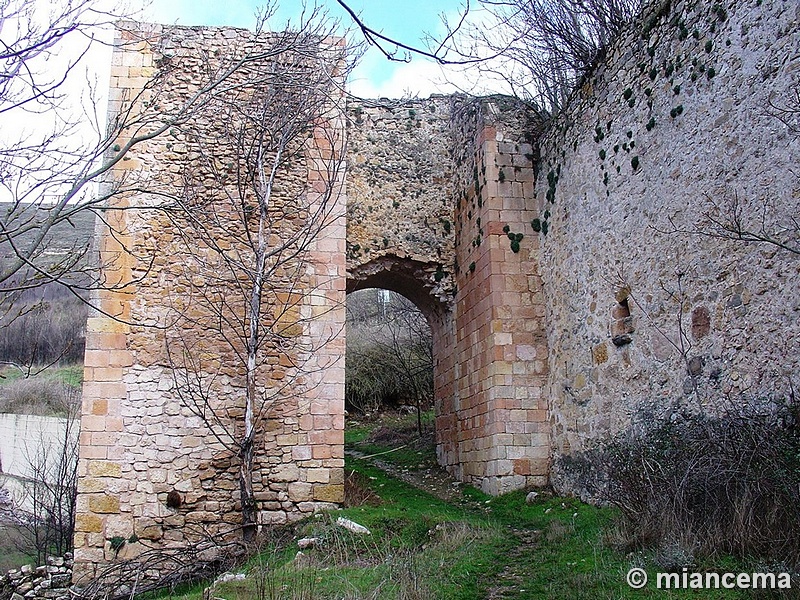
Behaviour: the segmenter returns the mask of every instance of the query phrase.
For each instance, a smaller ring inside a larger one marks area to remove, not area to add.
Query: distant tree
[[[378,295],[371,294],[372,290],[363,290],[350,295],[348,299],[348,329],[347,346],[346,397],[351,406],[363,411],[375,410],[392,400],[412,403],[417,411],[418,431],[422,432],[421,414],[423,407],[433,398],[433,354],[432,333],[424,316],[414,304],[399,294],[390,293],[388,304],[384,309]]]

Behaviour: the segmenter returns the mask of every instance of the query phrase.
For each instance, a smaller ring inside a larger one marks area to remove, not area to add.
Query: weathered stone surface
[[[295,482],[289,484],[288,491],[289,499],[294,502],[305,502],[313,499],[313,485],[309,483]]]
[[[345,292],[374,285],[404,293],[426,314],[434,333],[437,458],[452,474],[493,494],[547,482],[554,457],[577,451],[625,425],[638,409],[668,406],[700,392],[714,397],[782,391],[774,373],[797,373],[799,266],[785,252],[759,244],[688,234],[709,225],[737,200],[747,214],[765,214],[776,223],[799,213],[798,137],[763,107],[791,99],[798,63],[787,50],[797,48],[796,10],[786,3],[744,0],[730,7],[727,20],[711,27],[703,4],[671,3],[671,17],[656,22],[645,45],[635,29],[610,50],[591,81],[548,127],[510,98],[439,97],[407,102],[354,101],[333,120],[336,131],[347,138],[346,195],[338,198],[331,226],[315,239],[302,283],[316,293],[282,298],[297,306],[274,317],[305,342],[328,341],[309,358],[309,375],[270,415],[257,442],[255,488],[259,523],[290,522],[341,499],[343,476],[343,303]],[[119,236],[97,231],[109,278],[132,284],[126,292],[101,294],[100,305],[123,321],[93,315],[88,324],[77,546],[79,562],[101,561],[107,515],[116,511],[164,532],[159,542],[176,546],[191,542],[185,523],[203,523],[213,533],[240,522],[237,459],[181,401],[164,353],[163,333],[127,324],[152,320],[165,323],[171,306],[203,317],[187,300],[210,280],[201,271],[187,273],[189,252],[172,225],[143,195],[123,198],[104,215]],[[153,26],[133,55],[120,51],[111,100],[113,110],[142,89],[161,54],[179,57],[170,103],[187,96],[202,80],[202,48],[229,48],[246,43],[246,31],[178,28],[171,34]],[[180,129],[141,145],[113,175],[142,178],[170,190],[196,151],[188,131]],[[281,180],[277,203],[290,202],[290,190],[318,191],[326,175],[316,167],[336,150],[315,130],[311,153]],[[230,352],[208,343],[208,336],[187,327],[193,350],[199,350],[226,398],[241,398],[241,378]],[[291,381],[294,356],[276,351],[262,385]],[[142,269],[120,245],[158,249],[151,269]],[[214,140],[219,123],[204,115],[185,128]],[[193,182],[212,198],[215,182],[199,168]],[[703,72],[689,59],[708,38],[714,52],[703,51]],[[701,36],[677,39],[674,17]],[[683,340],[706,364],[686,363]],[[169,491],[186,494],[180,506],[167,506]],[[242,405],[226,407],[232,420],[242,417]],[[221,234],[220,247],[235,249],[236,241]],[[619,102],[629,88],[634,104]]]
[[[90,461],[88,464],[88,474],[94,477],[120,477],[122,473],[121,465],[116,463],[105,461]]]
[[[103,531],[103,522],[101,518],[95,515],[86,513],[80,513],[76,515],[75,528],[77,532],[90,533],[99,533]]]
[[[120,499],[117,497],[106,495],[91,495],[89,498],[89,509],[91,512],[104,514],[106,513],[115,514],[120,512]]]
[[[315,484],[313,490],[313,500],[324,502],[339,503],[343,502],[344,498],[344,485],[324,484]]]
[[[748,227],[759,227],[757,214],[766,209],[769,227],[780,227],[788,215],[800,213],[800,183],[792,170],[800,157],[800,139],[775,117],[762,116],[773,98],[789,98],[796,83],[797,59],[787,59],[787,48],[798,48],[796,5],[745,0],[731,4],[725,22],[709,18],[706,4],[672,2],[668,16],[658,20],[644,41],[634,29],[615,45],[586,88],[539,140],[540,160],[532,203],[539,219],[549,210],[549,232],[539,236],[541,247],[538,268],[544,281],[549,371],[547,392],[553,426],[553,454],[578,452],[623,426],[640,410],[659,411],[697,393],[710,405],[723,395],[735,397],[783,394],[786,378],[775,373],[796,373],[798,334],[796,311],[800,272],[790,253],[766,246],[692,233],[719,234],[712,221],[722,222],[736,210]],[[587,395],[576,398],[564,383],[592,367]],[[627,301],[636,331],[615,331],[616,307]],[[673,23],[680,21],[700,36],[678,39]],[[627,89],[635,102],[632,107],[621,100]],[[705,367],[692,357],[705,357]],[[753,388],[743,383],[744,372]],[[691,353],[681,357],[681,346]]]

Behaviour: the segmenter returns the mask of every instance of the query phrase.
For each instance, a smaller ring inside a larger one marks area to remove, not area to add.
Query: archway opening
[[[345,396],[347,413],[369,417],[387,410],[416,415],[418,435],[423,435],[423,421],[431,422],[434,399],[434,363],[432,331],[426,317],[414,303],[399,293],[380,288],[368,288],[349,294],[347,300],[347,341],[345,379]]]
[[[347,380],[353,375],[353,347],[357,331],[352,298],[361,290],[372,295],[374,310],[382,310],[381,303],[387,301],[387,309],[392,301],[414,315],[415,328],[420,332],[409,337],[424,337],[427,364],[424,370],[427,378],[418,395],[421,410],[417,414],[416,397],[399,397],[391,401],[400,409],[412,414],[404,415],[410,434],[417,438],[420,421],[423,426],[423,440],[430,440],[431,460],[451,471],[458,462],[456,442],[456,415],[453,404],[454,338],[452,327],[453,290],[440,281],[440,263],[424,262],[392,255],[386,255],[359,265],[350,265],[348,269],[347,290],[350,316],[346,333],[348,352],[345,364],[345,395],[352,401],[355,392]],[[353,441],[355,432],[352,415],[346,427],[346,437]],[[422,360],[414,363],[422,370]],[[423,352],[416,349],[417,357]]]

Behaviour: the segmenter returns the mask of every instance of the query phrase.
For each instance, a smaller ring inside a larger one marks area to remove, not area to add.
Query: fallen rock
[[[318,546],[321,540],[315,537],[309,538],[303,538],[297,541],[298,547],[302,550],[312,548]]]
[[[532,491],[527,494],[525,501],[528,504],[532,504],[539,495],[539,493],[535,491]]]
[[[359,534],[363,534],[370,535],[371,531],[364,526],[342,517],[339,517],[336,522],[337,525],[342,527],[354,533]]]

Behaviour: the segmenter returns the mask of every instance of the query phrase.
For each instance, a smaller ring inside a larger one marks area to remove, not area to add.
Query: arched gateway
[[[345,100],[335,55],[343,48],[338,40],[315,37],[297,55],[279,51],[297,38],[229,29],[143,27],[121,31],[112,69],[111,111],[119,138],[109,144],[108,206],[98,213],[96,248],[104,283],[87,328],[75,545],[77,579],[102,563],[137,556],[147,548],[182,549],[241,526],[287,522],[343,500],[345,301],[347,291],[372,285],[402,292],[425,311],[434,333],[437,459],[455,476],[492,494],[549,481],[560,491],[580,493],[584,483],[562,458],[582,451],[624,428],[732,402],[793,397],[797,388],[800,269],[792,224],[798,211],[797,56],[797,15],[793,3],[744,0],[730,5],[723,23],[702,3],[656,4],[620,38],[546,129],[509,98],[436,97],[405,102]],[[712,49],[701,65],[675,57],[696,55],[700,44]],[[788,237],[748,238],[750,225]],[[275,164],[281,149],[274,180],[253,166]],[[249,261],[264,242],[263,269]],[[740,215],[760,215],[762,223],[741,220]],[[688,28],[705,36],[681,36]]]
[[[325,107],[326,116],[275,185],[276,193],[309,202],[298,215],[324,205],[324,217],[305,239],[301,261],[295,256],[270,272],[273,296],[263,317],[277,333],[254,381],[270,400],[255,435],[253,493],[258,524],[282,523],[343,500],[344,350],[344,293],[363,287],[380,287],[404,293],[426,313],[434,335],[437,459],[456,477],[493,494],[547,482],[550,454],[547,406],[543,391],[547,367],[542,288],[536,268],[537,241],[516,246],[508,238],[532,220],[533,150],[522,133],[531,126],[524,113],[498,99],[476,101],[454,96],[404,102],[347,101]],[[233,236],[236,196],[219,172],[234,172],[217,114],[201,113],[134,147],[115,168],[110,186],[136,184],[113,197],[97,225],[97,252],[109,286],[95,297],[100,310],[89,319],[82,423],[76,546],[77,573],[118,555],[110,540],[128,539],[120,554],[134,556],[146,545],[179,546],[235,526],[241,519],[238,455],[225,440],[239,435],[237,394],[248,387],[235,351],[221,348],[236,328],[229,323],[236,310],[209,308],[211,300],[236,293],[219,282],[231,252],[243,253]],[[112,112],[184,102],[201,83],[200,57],[209,48],[228,48],[252,35],[237,29],[122,30],[112,74]],[[215,197],[217,238],[205,238],[210,229],[178,217],[163,197],[181,198],[194,209]],[[172,63],[170,87],[150,90],[157,66]],[[295,214],[285,209],[274,235],[294,236]],[[137,133],[121,130],[120,146]],[[329,159],[342,159],[334,170]]]

